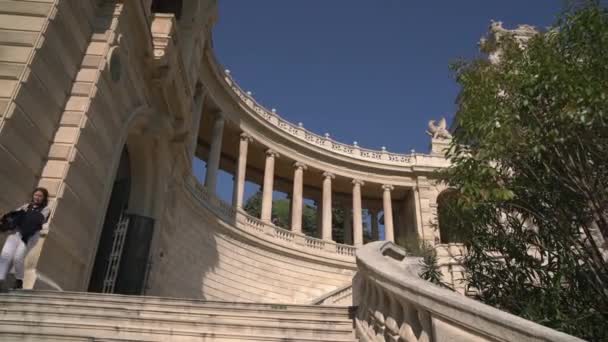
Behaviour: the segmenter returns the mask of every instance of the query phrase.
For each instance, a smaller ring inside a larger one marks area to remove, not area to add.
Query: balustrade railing
[[[273,242],[288,245],[297,249],[301,248],[348,257],[355,257],[356,247],[319,239],[278,227],[270,223],[265,222],[248,214],[242,210],[238,210],[209,192],[192,174],[185,182],[189,190],[200,203],[223,219],[229,223],[233,223],[238,228],[265,239],[272,239]]]
[[[311,301],[310,304],[315,305],[345,305],[349,306],[352,305],[352,293],[353,291],[352,284],[349,283],[348,285],[345,285],[337,289],[323,295]]]
[[[385,149],[377,150],[362,148],[355,144],[351,145],[338,142],[327,135],[323,136],[319,135],[304,128],[302,124],[294,124],[286,120],[278,115],[275,110],[269,110],[257,102],[250,92],[244,91],[234,80],[230,72],[223,69],[212,51],[208,51],[207,56],[218,78],[225,83],[239,101],[270,124],[294,137],[320,148],[339,154],[351,157],[358,159],[393,165],[404,166],[427,165],[438,166],[434,164],[440,163],[443,158],[422,153],[407,153],[403,154],[385,151]]]
[[[451,291],[439,287],[418,277],[420,259],[407,256],[404,250],[389,242],[374,242],[357,249],[357,259],[358,273],[353,283],[353,297],[357,308],[355,321],[357,334],[360,341],[514,341],[522,342],[533,341],[561,342],[582,340],[499,310]]]
[[[312,248],[315,249],[324,250],[325,248],[325,241],[311,237],[307,236],[305,236],[305,243],[306,247]]]

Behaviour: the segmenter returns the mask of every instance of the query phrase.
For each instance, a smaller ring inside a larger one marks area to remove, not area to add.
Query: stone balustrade
[[[491,307],[469,298],[439,287],[419,278],[419,258],[408,257],[404,251],[390,242],[373,242],[358,249],[357,254],[358,273],[353,282],[353,293],[354,303],[358,306],[356,314],[356,329],[360,341],[553,341],[582,341],[577,338],[551,329]]]
[[[353,289],[352,284],[348,284],[339,288],[313,300],[310,304],[315,305],[341,305],[350,306],[352,303],[352,295]]]
[[[205,206],[225,222],[229,224],[233,224],[237,228],[262,238],[281,245],[300,250],[306,250],[315,254],[320,252],[345,257],[350,259],[355,256],[356,247],[319,239],[281,228],[247,214],[244,210],[235,208],[210,193],[195,177],[191,175],[187,179],[185,183],[189,191],[199,200],[199,204]]]
[[[304,128],[302,124],[294,124],[286,120],[277,114],[276,110],[269,110],[255,100],[251,92],[245,91],[234,81],[229,70],[223,69],[211,50],[206,53],[210,63],[218,79],[223,81],[232,92],[234,96],[244,107],[249,109],[263,119],[272,126],[296,138],[314,146],[337,154],[346,156],[360,160],[375,162],[387,165],[411,167],[419,166],[426,167],[444,166],[446,162],[443,156],[438,156],[421,153],[410,153],[404,154],[389,152],[384,148],[381,150],[375,150],[363,148],[355,144],[351,145],[342,143],[333,139],[328,135],[321,136]]]

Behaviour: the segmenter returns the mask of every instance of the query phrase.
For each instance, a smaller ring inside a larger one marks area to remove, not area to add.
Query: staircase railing
[[[420,259],[407,256],[404,250],[389,242],[373,242],[358,249],[356,254],[357,258],[358,273],[353,282],[353,293],[354,303],[358,306],[355,319],[357,335],[360,341],[515,341],[521,342],[532,341],[583,341],[577,338],[529,321],[429,283],[418,276]]]
[[[311,301],[310,304],[315,305],[345,305],[349,306],[352,305],[352,293],[353,289],[352,286],[352,282],[345,285],[323,295]]]

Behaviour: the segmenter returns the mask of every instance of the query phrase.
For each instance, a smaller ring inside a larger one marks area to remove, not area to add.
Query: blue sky
[[[429,141],[424,132],[429,119],[452,115],[455,110],[454,102],[458,89],[449,69],[449,63],[461,57],[470,58],[477,55],[477,43],[487,30],[491,19],[500,20],[510,27],[523,22],[544,28],[553,22],[564,3],[560,0],[512,0],[506,1],[482,0],[443,1],[373,0],[310,0],[306,1],[282,0],[219,0],[219,20],[214,31],[215,50],[221,63],[225,65],[244,89],[252,91],[257,99],[268,108],[276,107],[281,115],[294,123],[303,122],[306,127],[320,134],[327,132],[340,141],[351,143],[356,140],[360,145],[371,148],[386,146],[389,150],[405,152],[412,148],[425,152]]]
[[[389,151],[406,152],[412,150],[427,152],[429,139],[425,132],[428,120],[443,116],[452,117],[458,88],[449,69],[449,63],[461,57],[471,58],[477,55],[477,43],[487,30],[491,20],[502,20],[508,28],[524,22],[543,28],[554,22],[563,5],[562,0],[511,0],[507,1],[479,0],[445,1],[369,0],[310,0],[306,1],[282,0],[219,0],[219,19],[214,30],[214,46],[218,58],[243,88],[252,91],[256,99],[268,108],[276,107],[280,115],[295,123],[303,122],[305,127],[319,134],[329,132],[333,138],[346,143],[358,141],[361,146],[378,149],[385,145]],[[228,200],[231,190],[231,178],[220,179],[220,194]]]

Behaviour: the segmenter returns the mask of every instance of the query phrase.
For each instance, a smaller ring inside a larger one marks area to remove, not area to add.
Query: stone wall
[[[308,303],[315,298],[350,283],[355,269],[354,260],[347,262],[336,260],[330,257],[308,256],[293,250],[275,245],[240,231],[235,224],[219,218],[217,214],[200,205],[184,188],[172,200],[175,218],[174,225],[163,229],[159,244],[154,252],[147,295],[174,296],[215,300],[258,302],[299,303]]]
[[[56,130],[74,78],[79,68],[92,28],[94,1],[90,0],[77,1],[57,0],[31,1],[11,1],[5,0],[0,2],[0,161],[0,189],[0,212],[10,209],[27,200],[31,191],[38,181],[54,134]]]
[[[456,291],[461,294],[466,294],[466,284],[464,280],[465,275],[464,274],[465,271],[462,265],[462,260],[465,254],[465,249],[463,245],[459,243],[451,243],[447,244],[439,244],[434,247],[437,257],[437,264],[443,277],[443,282],[451,286]]]
[[[28,260],[26,286],[47,287],[58,287],[65,290],[86,290],[111,187],[118,162],[133,116],[145,106],[145,73],[141,71],[145,62],[146,41],[138,41],[136,22],[129,22],[123,14],[124,6],[108,0],[97,8],[89,19],[87,29],[73,29],[80,33],[88,34],[82,52],[74,81],[68,88],[69,97],[59,118],[58,127],[54,133],[39,184],[47,187],[54,201],[53,214],[49,223],[49,233],[39,244]],[[113,64],[108,60],[116,55],[122,62]],[[137,5],[128,9],[132,12],[139,10]],[[47,278],[47,283],[36,281]],[[73,4],[81,2],[63,1]],[[130,30],[130,34],[121,34]]]

